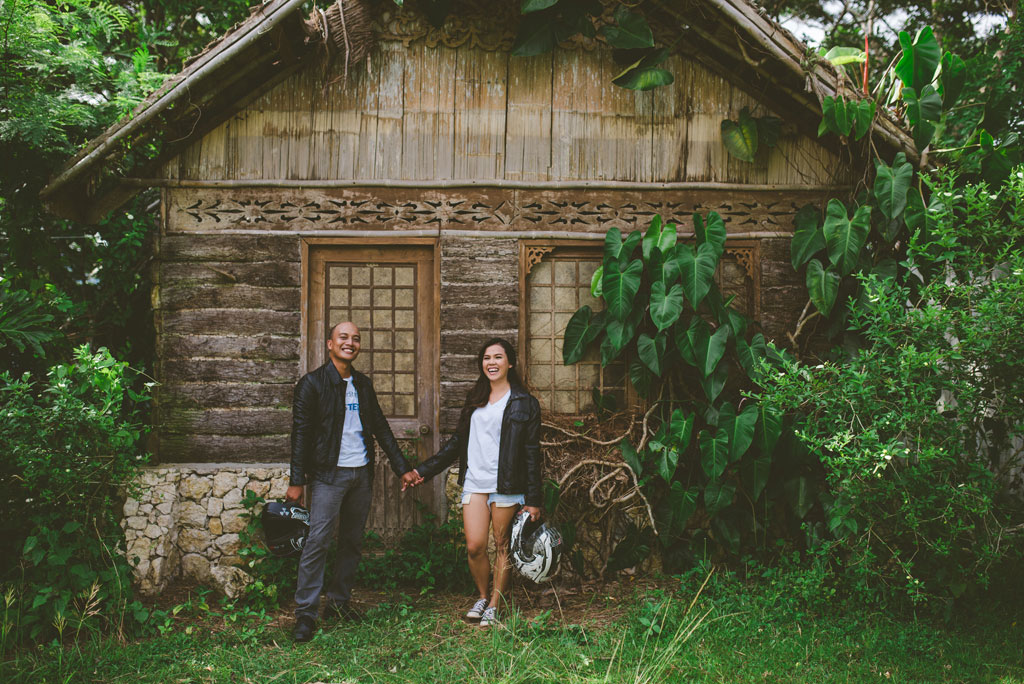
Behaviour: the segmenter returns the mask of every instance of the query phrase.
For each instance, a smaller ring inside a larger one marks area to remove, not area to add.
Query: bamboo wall
[[[642,94],[618,88],[611,81],[619,71],[608,50],[558,50],[548,55],[529,58],[511,57],[507,52],[392,41],[379,44],[367,69],[358,68],[345,80],[338,67],[327,73],[315,64],[283,81],[194,144],[167,168],[167,176],[177,179],[363,179],[422,180],[455,179],[548,181],[553,180],[606,180],[648,182],[704,181],[762,184],[828,184],[840,166],[832,153],[785,124],[778,146],[749,163],[730,158],[720,140],[720,121],[737,118],[740,108],[748,106],[755,115],[767,113],[754,98],[697,63],[675,55],[664,65],[675,74],[675,84]],[[784,119],[786,112],[770,112]]]

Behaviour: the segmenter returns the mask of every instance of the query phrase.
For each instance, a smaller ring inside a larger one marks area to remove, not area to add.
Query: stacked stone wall
[[[179,464],[146,468],[129,490],[124,507],[122,525],[125,533],[127,558],[135,565],[135,579],[141,593],[150,596],[158,594],[172,581],[180,579],[210,585],[232,597],[250,579],[240,567],[241,534],[247,525],[246,510],[241,504],[246,492],[251,491],[267,500],[283,499],[288,483],[288,466],[284,464],[204,464]]]

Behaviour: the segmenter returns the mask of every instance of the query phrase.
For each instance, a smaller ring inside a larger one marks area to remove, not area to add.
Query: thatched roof
[[[116,123],[69,160],[40,195],[45,203],[56,215],[89,223],[98,220],[140,191],[139,184],[124,179],[156,177],[162,165],[258,96],[306,63],[305,56],[315,52],[316,40],[310,41],[300,9],[305,0],[269,0],[251,10],[251,15],[187,63],[184,69],[143,101],[129,117]],[[684,35],[676,48],[752,94],[776,111],[784,112],[812,134],[821,115],[820,98],[838,93],[854,95],[837,70],[747,0],[651,0],[644,6],[654,27]],[[910,136],[884,114],[876,120],[874,135],[883,147],[916,156]]]

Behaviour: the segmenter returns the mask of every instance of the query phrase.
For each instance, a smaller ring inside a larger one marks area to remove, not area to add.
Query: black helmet
[[[273,501],[266,504],[261,515],[261,521],[267,546],[273,554],[280,556],[287,556],[298,555],[304,546],[309,530],[309,511],[299,505],[285,502]]]
[[[513,563],[521,574],[536,582],[543,582],[551,578],[556,572],[563,548],[562,536],[555,527],[542,522],[531,522],[529,512],[521,509],[514,521],[511,539],[511,553]]]

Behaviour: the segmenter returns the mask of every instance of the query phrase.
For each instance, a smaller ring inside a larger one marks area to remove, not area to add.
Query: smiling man
[[[327,593],[326,616],[357,622],[362,616],[349,605],[352,583],[359,563],[364,530],[370,507],[376,438],[389,460],[391,467],[407,487],[423,481],[403,456],[380,406],[369,378],[351,367],[361,348],[360,331],[352,322],[341,322],[332,329],[327,340],[328,362],[299,379],[294,393],[290,481],[286,496],[287,501],[302,500],[305,485],[311,484],[310,529],[299,563],[296,596],[296,625],[292,636],[299,642],[310,640],[315,630],[323,584],[327,550],[336,525],[340,519],[335,567]]]

